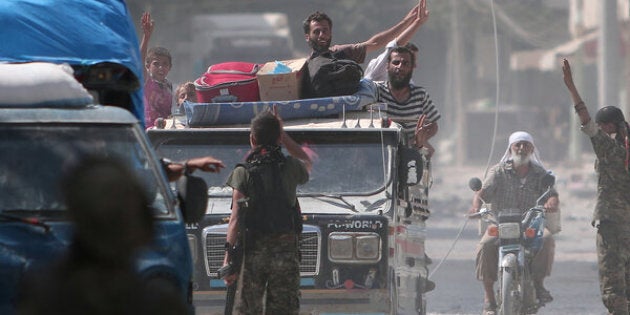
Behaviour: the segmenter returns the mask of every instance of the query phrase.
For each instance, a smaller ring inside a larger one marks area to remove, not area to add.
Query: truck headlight
[[[378,259],[379,251],[380,237],[375,234],[373,235],[357,236],[356,239],[357,246],[356,251],[357,258],[362,259]]]
[[[329,258],[332,262],[347,263],[372,263],[380,261],[382,249],[380,236],[376,233],[370,232],[332,232],[328,238],[328,246]]]
[[[331,234],[329,237],[329,246],[330,256],[332,260],[337,259],[351,259],[353,255],[353,240],[351,235],[343,234]]]

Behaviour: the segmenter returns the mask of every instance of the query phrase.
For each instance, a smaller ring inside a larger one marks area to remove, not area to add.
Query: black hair
[[[418,46],[410,42],[409,42],[403,46],[407,48],[411,51],[415,53],[415,52],[419,52],[419,50]]]
[[[149,243],[154,232],[153,221],[153,213],[150,206],[151,200],[140,178],[121,160],[112,157],[86,156],[71,167],[64,177],[62,183],[63,194],[70,218],[75,224],[75,243],[85,250],[89,250],[93,256],[109,261],[125,261],[132,252],[138,248]]]
[[[251,132],[255,140],[257,145],[276,145],[281,135],[281,126],[279,120],[269,111],[263,111],[253,118],[251,122]]]
[[[401,54],[405,53],[409,55],[411,60],[412,66],[415,66],[415,55],[410,48],[407,47],[407,45],[403,46],[400,46],[393,48],[390,52],[388,56],[388,62],[390,62],[392,53],[397,52],[395,53]]]
[[[322,12],[318,11],[316,11],[307,17],[303,22],[303,26],[304,34],[309,34],[310,32],[310,23],[313,21],[319,22],[324,21],[328,21],[330,29],[331,28],[332,29],[333,24],[331,18],[326,14]]]
[[[598,110],[595,117],[595,121],[598,123],[613,123],[618,124],[626,120],[625,119],[623,113],[618,107],[612,106],[605,106]]]
[[[167,58],[169,62],[169,63],[172,67],[172,58],[170,53],[168,49],[161,47],[157,46],[159,47],[153,47],[148,50],[145,63],[146,63],[145,66],[149,65],[153,60],[155,58],[158,56],[163,56]]]

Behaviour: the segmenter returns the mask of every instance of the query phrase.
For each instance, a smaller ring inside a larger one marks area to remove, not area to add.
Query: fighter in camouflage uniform
[[[629,314],[630,287],[630,175],[628,171],[629,155],[628,134],[629,128],[620,109],[613,106],[602,107],[596,114],[594,123],[575,86],[573,81],[569,63],[565,58],[563,67],[564,79],[574,102],[574,108],[580,119],[582,126],[581,130],[589,136],[596,156],[595,169],[598,175],[597,200],[592,225],[598,229],[596,242],[598,255],[600,287],[603,303],[610,313],[616,315]]]
[[[299,314],[299,287],[300,283],[298,241],[301,225],[296,195],[296,187],[307,182],[312,163],[309,157],[295,141],[283,131],[280,119],[269,112],[263,112],[252,120],[250,140],[252,147],[244,165],[239,164],[230,175],[226,184],[233,188],[232,211],[228,227],[226,248],[232,248],[239,240],[243,249],[243,262],[239,269],[234,310],[234,314]],[[232,274],[223,279],[229,287],[235,281],[237,274]],[[290,156],[286,156],[281,152],[280,144],[284,145]],[[226,265],[231,259],[232,253],[228,251],[224,261]]]

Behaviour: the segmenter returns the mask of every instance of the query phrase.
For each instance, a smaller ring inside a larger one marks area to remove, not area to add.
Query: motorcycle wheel
[[[500,303],[499,312],[500,315],[520,315],[520,305],[519,301],[520,297],[519,289],[519,285],[514,273],[516,271],[507,269],[504,269],[500,272],[501,276],[501,283],[499,292],[501,301]]]

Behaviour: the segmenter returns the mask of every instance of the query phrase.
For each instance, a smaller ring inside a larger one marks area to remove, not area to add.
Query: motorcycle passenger
[[[629,314],[630,289],[628,282],[630,278],[630,211],[630,200],[628,193],[630,189],[629,161],[630,153],[628,141],[629,126],[625,119],[622,111],[618,107],[612,106],[603,107],[597,111],[593,122],[585,103],[581,98],[574,84],[569,62],[565,59],[563,63],[564,80],[573,100],[575,112],[579,116],[582,132],[589,137],[596,157],[595,167],[598,177],[597,201],[592,221],[592,225],[597,228],[596,242],[598,258],[600,288],[603,303],[610,313],[616,315]]]
[[[483,183],[482,189],[475,194],[469,214],[478,212],[482,205],[482,200],[492,205],[492,209],[496,212],[506,209],[520,209],[523,213],[536,204],[537,199],[548,189],[541,185],[541,179],[547,172],[540,161],[538,151],[534,144],[533,138],[528,132],[518,131],[510,134],[508,147],[501,161],[490,169]],[[483,282],[484,294],[484,315],[492,315],[496,313],[497,306],[493,287],[498,275],[498,237],[489,235],[486,229],[476,249],[476,273],[477,279]],[[550,275],[555,249],[555,242],[549,229],[544,228],[543,246],[534,259],[531,266],[533,279],[537,297],[541,303],[551,302],[552,297],[543,284],[544,278]],[[550,195],[543,205],[546,212],[558,212],[559,201],[557,192],[552,189]]]

